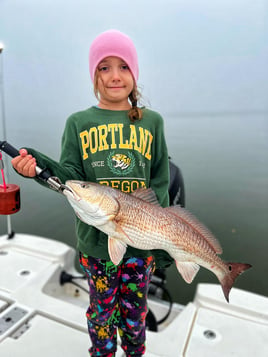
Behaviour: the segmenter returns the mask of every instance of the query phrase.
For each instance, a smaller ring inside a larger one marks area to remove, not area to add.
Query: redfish
[[[64,193],[79,219],[89,225],[94,226],[108,235],[108,249],[111,260],[116,266],[120,263],[126,251],[128,245],[144,250],[161,249],[167,251],[174,260],[180,274],[187,283],[191,283],[201,266],[213,272],[217,277],[221,285],[225,298],[229,303],[229,293],[237,277],[252,266],[248,264],[225,262],[218,255],[222,253],[220,244],[210,231],[195,217],[182,207],[178,206],[163,208],[159,205],[153,189],[139,189],[130,195],[113,188],[95,183],[71,180],[66,182],[67,188]]]

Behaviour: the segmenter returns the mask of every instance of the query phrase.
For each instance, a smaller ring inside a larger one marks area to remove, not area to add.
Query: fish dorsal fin
[[[182,262],[176,261],[176,266],[179,272],[185,281],[190,284],[193,280],[199,270],[200,266],[198,264],[191,262]]]
[[[109,237],[108,240],[108,249],[110,258],[113,263],[113,264],[118,265],[121,261],[122,260],[127,248],[126,244],[125,244],[119,240],[112,237]]]
[[[140,188],[131,193],[131,195],[137,198],[147,202],[154,205],[160,206],[160,205],[158,201],[157,197],[154,191],[150,188]]]
[[[165,208],[165,210],[172,214],[176,216],[181,220],[185,222],[189,225],[208,242],[213,249],[217,254],[221,254],[222,253],[222,249],[219,242],[218,241],[205,225],[204,225],[195,217],[189,212],[185,209],[180,206],[176,205],[178,206],[173,206]]]

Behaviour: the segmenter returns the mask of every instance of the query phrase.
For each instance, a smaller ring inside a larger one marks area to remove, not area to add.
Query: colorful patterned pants
[[[125,352],[127,357],[134,357],[142,356],[145,352],[145,337],[147,306],[147,296],[150,280],[154,267],[154,262],[153,257],[143,258],[125,258],[120,265],[116,266],[111,262],[95,258],[80,254],[80,264],[86,275],[89,283],[90,303],[87,313],[88,329],[92,344],[92,346],[89,350],[90,356],[102,356],[111,357],[115,356],[117,345],[117,327],[122,341],[121,347]]]

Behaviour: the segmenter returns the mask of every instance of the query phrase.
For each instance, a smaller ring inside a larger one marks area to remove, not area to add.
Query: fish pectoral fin
[[[193,280],[200,268],[200,267],[198,264],[190,262],[182,262],[176,261],[176,266],[179,272],[185,281],[190,284]]]
[[[113,263],[113,264],[118,265],[120,262],[122,260],[127,248],[126,244],[115,238],[111,237],[109,237],[108,240],[108,249],[110,258]]]

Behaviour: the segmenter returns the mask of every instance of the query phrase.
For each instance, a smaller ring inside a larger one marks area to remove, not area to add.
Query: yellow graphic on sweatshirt
[[[130,131],[129,135],[126,135],[126,128],[124,132],[124,124],[115,124],[106,124],[93,127],[92,126],[89,130],[85,130],[80,133],[81,146],[83,155],[83,160],[85,160],[89,157],[88,153],[94,154],[103,151],[113,149],[124,149],[133,150],[138,152],[142,154],[146,159],[151,160],[151,148],[153,140],[153,136],[150,131],[141,127],[137,127],[134,125],[129,125]]]
[[[131,162],[131,158],[125,155],[121,154],[114,154],[116,155],[112,155],[112,160],[114,164],[113,168],[120,168],[121,170],[125,170],[130,166]]]
[[[134,169],[136,160],[132,152],[127,152],[127,155],[118,153],[116,153],[113,151],[111,151],[108,156],[107,159],[107,165],[110,169],[111,171],[114,175],[123,176],[129,175],[133,170]]]
[[[147,188],[146,183],[144,180],[132,180],[124,179],[122,180],[118,179],[114,179],[109,181],[107,180],[99,180],[98,182],[103,185],[110,186],[113,188],[115,188],[121,190],[122,192],[129,193],[133,192],[139,188]]]

